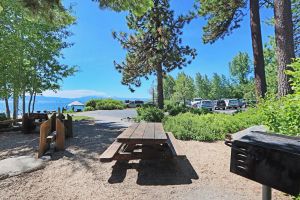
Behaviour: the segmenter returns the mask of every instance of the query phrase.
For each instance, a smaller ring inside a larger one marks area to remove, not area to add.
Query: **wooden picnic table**
[[[100,157],[100,162],[109,162],[113,160],[121,160],[142,159],[165,158],[169,157],[178,156],[184,156],[181,152],[180,148],[175,138],[172,133],[167,133],[165,132],[161,123],[148,123],[144,122],[142,123],[135,123],[129,127],[122,133],[116,139]]]

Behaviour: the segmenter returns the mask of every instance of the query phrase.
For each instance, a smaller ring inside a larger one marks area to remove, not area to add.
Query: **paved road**
[[[137,113],[135,109],[125,109],[123,110],[100,110],[87,112],[83,112],[74,114],[74,115],[83,116],[87,116],[92,117],[99,123],[104,122],[102,123],[111,122],[120,123],[120,124],[128,126],[132,123],[132,118],[137,116]]]

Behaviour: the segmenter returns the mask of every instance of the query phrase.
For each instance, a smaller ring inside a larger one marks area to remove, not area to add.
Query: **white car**
[[[202,98],[194,98],[192,102],[191,101],[191,106],[194,107],[195,107],[196,104],[200,102],[201,102]]]
[[[212,111],[214,106],[213,101],[209,100],[202,100],[194,105],[196,105],[196,108],[201,108],[206,109]]]
[[[226,107],[226,109],[228,109],[232,108],[237,109],[239,107],[239,103],[238,99],[225,99]]]

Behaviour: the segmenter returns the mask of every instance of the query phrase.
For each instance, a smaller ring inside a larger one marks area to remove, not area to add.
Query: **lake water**
[[[59,106],[62,110],[62,107],[66,107],[70,102],[71,104],[70,100],[62,100],[56,99],[58,100],[50,101],[37,101],[35,104],[35,111],[42,111],[46,110],[47,111],[51,111],[58,110],[58,108]],[[5,106],[5,102],[4,101],[0,101],[0,113],[4,113],[6,110]],[[19,114],[22,114],[22,103],[20,100],[19,105]],[[13,106],[12,101],[9,101],[10,109],[12,113]],[[27,113],[27,109],[28,110],[26,106],[26,111]]]

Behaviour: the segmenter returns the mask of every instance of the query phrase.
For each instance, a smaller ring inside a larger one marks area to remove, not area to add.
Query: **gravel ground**
[[[121,119],[110,122],[108,120],[95,122],[91,121],[83,121],[74,123],[74,138],[67,140],[66,151],[54,153],[53,161],[49,161],[44,169],[5,179],[0,181],[0,199],[85,199],[163,199],[197,199],[248,200],[261,199],[261,185],[230,173],[229,168],[230,149],[222,142],[208,143],[192,141],[179,141],[188,158],[170,161],[161,160],[151,161],[142,160],[126,162],[99,163],[99,158],[101,154],[126,127],[128,123],[122,123]],[[24,135],[20,133],[2,133],[0,137],[0,141],[6,141],[0,143],[0,159],[16,156],[36,153],[38,142],[38,134],[32,134]],[[285,200],[291,198],[280,192],[273,190],[273,199]]]

